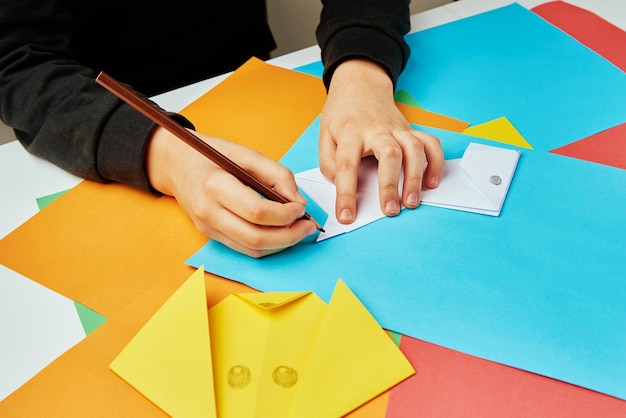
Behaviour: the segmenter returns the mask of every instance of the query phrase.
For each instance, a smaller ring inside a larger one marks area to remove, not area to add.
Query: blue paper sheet
[[[500,217],[493,217],[425,206],[384,219],[350,233],[318,243],[304,242],[279,254],[257,260],[241,255],[212,240],[187,262],[264,291],[312,290],[328,301],[337,278],[343,279],[385,328],[457,350],[626,399],[626,215],[626,171],[549,153],[548,150],[626,121],[626,74],[522,7],[515,4],[497,10],[407,36],[414,53],[397,87],[409,91],[425,108],[477,124],[506,115],[536,150],[524,149]],[[316,120],[281,161],[296,172],[316,166],[318,125]],[[447,158],[459,158],[468,143],[476,138],[440,130],[421,128],[440,137]],[[484,140],[491,145],[507,146]]]
[[[426,109],[467,121],[473,125],[506,116],[527,140],[538,150],[550,150],[622,123],[626,120],[624,93],[626,89],[626,78],[623,71],[538,16],[516,4],[407,36],[413,54],[398,82],[397,90],[405,89]]]

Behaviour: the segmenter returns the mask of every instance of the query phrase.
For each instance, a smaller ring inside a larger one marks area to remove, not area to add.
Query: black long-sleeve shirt
[[[27,150],[80,177],[102,182],[117,181],[147,191],[153,191],[148,180],[144,163],[145,148],[154,124],[101,87],[93,80],[101,69],[147,97],[235,69],[252,56],[267,58],[275,45],[267,21],[264,0],[246,0],[238,2],[230,0],[1,0],[0,5],[0,118],[15,130],[16,136]],[[409,51],[402,38],[409,29],[408,0],[325,0],[317,35],[326,69],[324,79],[328,86],[333,70],[342,60],[357,56],[368,58],[381,64],[395,81],[406,61]]]
[[[325,67],[324,74],[324,83],[328,87],[334,70],[342,61],[354,57],[366,58],[377,63],[387,70],[394,84],[406,64],[410,51],[403,37],[410,29],[409,0],[322,0],[323,6],[320,22],[316,34],[322,53],[322,61]]]

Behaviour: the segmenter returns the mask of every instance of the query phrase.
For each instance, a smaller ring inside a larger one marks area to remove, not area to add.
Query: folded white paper
[[[499,216],[521,153],[517,150],[474,143],[470,143],[466,149],[462,158],[446,160],[439,185],[436,189],[422,189],[422,204],[495,216]],[[346,225],[339,223],[334,215],[336,192],[334,184],[325,178],[317,168],[299,173],[295,175],[298,186],[329,215],[324,227],[326,232],[320,233],[317,239],[319,241],[354,230],[384,217],[380,208],[377,171],[377,161],[372,157],[363,159],[359,171],[357,194],[357,218],[352,224]]]
[[[380,209],[377,172],[377,162],[374,157],[363,159],[360,166],[357,190],[357,216],[353,223],[346,225],[339,223],[335,216],[336,189],[334,184],[325,178],[318,168],[302,172],[295,175],[298,186],[321,208],[329,215],[323,227],[325,231],[318,235],[317,242],[343,233],[352,231],[377,220],[385,216]]]
[[[439,186],[435,189],[423,189],[422,194],[422,204],[497,216],[499,215],[505,199],[521,153],[517,150],[497,147],[475,143],[470,143],[466,149],[462,158],[447,160]]]

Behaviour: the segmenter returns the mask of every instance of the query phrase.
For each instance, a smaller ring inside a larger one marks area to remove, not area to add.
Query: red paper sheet
[[[531,9],[535,13],[576,39],[626,72],[626,32],[587,10],[572,5],[562,1],[553,1],[542,4]]]
[[[553,153],[566,156],[624,169],[626,169],[626,123],[614,127],[575,142],[566,145],[551,151]]]
[[[608,418],[626,417],[626,402],[609,396],[475,357],[402,335],[400,347],[416,370],[416,374],[391,390],[386,418],[421,417],[438,418],[462,417],[466,418],[503,417],[561,417],[574,418],[601,417]]]

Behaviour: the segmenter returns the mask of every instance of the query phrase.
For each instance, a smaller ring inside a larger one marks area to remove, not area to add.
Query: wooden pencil
[[[138,95],[103,71],[95,78],[97,82],[119,98],[160,126],[164,128],[209,159],[243,183],[270,200],[282,203],[288,203],[289,201],[272,189],[253,176],[244,169],[171,118],[159,108],[149,101]],[[324,232],[323,228],[307,213],[302,218],[314,222],[318,230]]]

